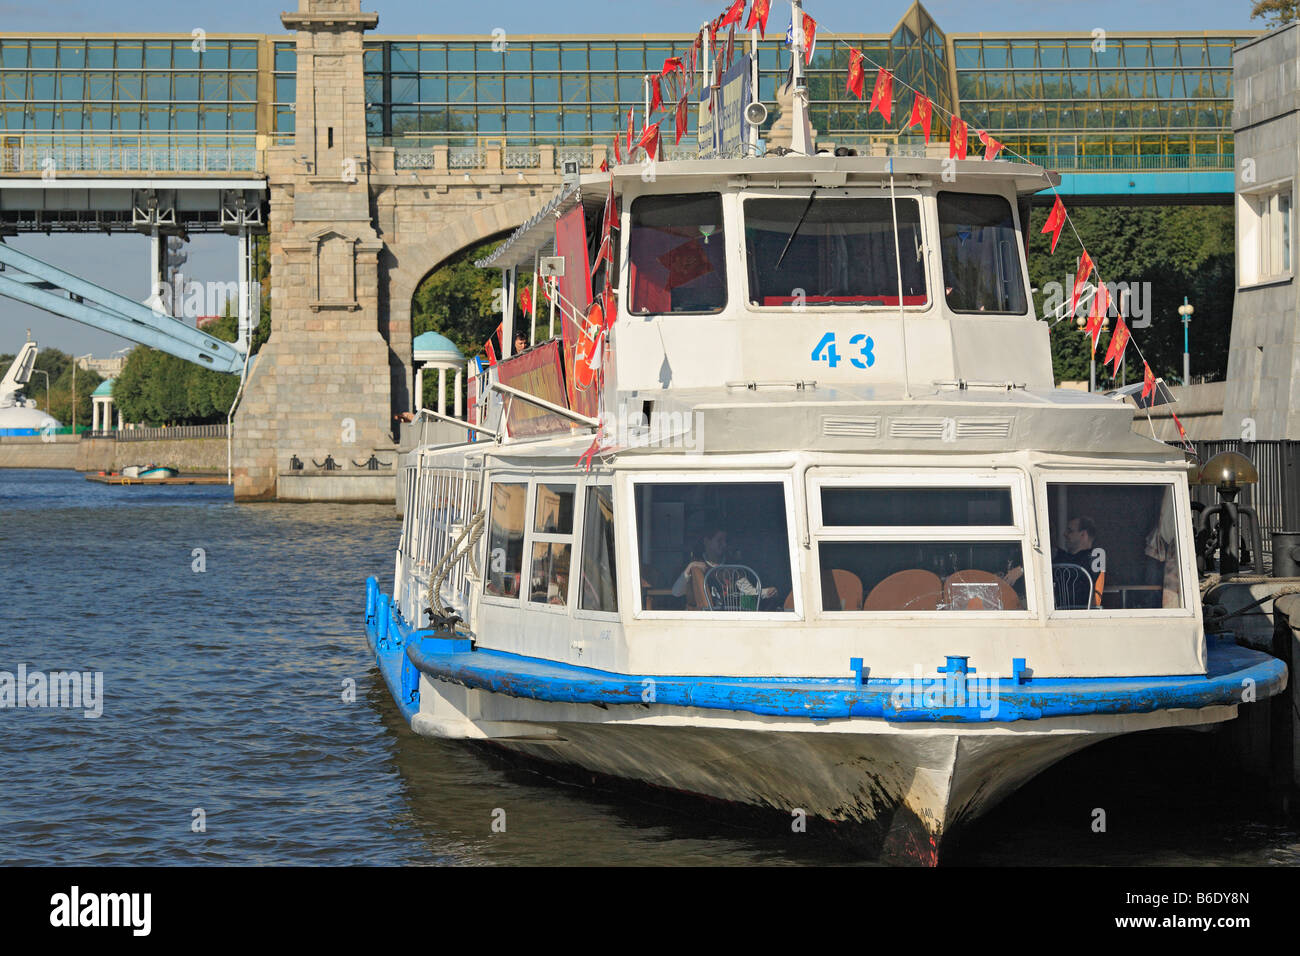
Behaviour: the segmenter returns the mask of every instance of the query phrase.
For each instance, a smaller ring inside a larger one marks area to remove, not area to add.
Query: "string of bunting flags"
[[[743,29],[758,30],[765,39],[772,0],[735,0],[700,31],[686,55],[666,58],[659,73],[649,76],[649,113],[639,136],[635,132],[635,107],[628,109],[626,134],[613,137],[615,162],[632,162],[639,151],[656,161],[660,156],[663,123],[670,115],[674,121],[674,143],[679,145],[687,130],[690,100],[699,79],[705,31],[714,54],[712,86],[716,87],[735,56],[735,28],[742,23],[747,5],[750,13]],[[824,29],[809,13],[803,11],[800,26],[804,40],[805,63],[811,63],[818,35],[848,47],[846,90],[860,100],[865,98],[867,67],[876,71],[867,113],[879,113],[886,124],[892,125],[895,88],[912,94],[911,108],[899,133],[919,127],[925,142],[930,143],[936,109],[948,125],[948,158],[966,161],[973,137],[983,146],[983,159],[990,161],[1004,155],[1029,164],[1031,160],[996,139],[987,130],[973,129],[958,115],[936,104],[928,95],[896,77],[895,73],[835,33]],[[1143,366],[1142,402],[1156,394],[1156,378],[1124,319],[1122,303],[1115,301],[1089,253],[1054,184],[1047,182],[1055,200],[1040,233],[1051,235],[1050,252],[1054,255],[1063,229],[1068,225],[1082,249],[1071,293],[1069,317],[1074,317],[1091,279],[1096,279],[1083,332],[1089,336],[1093,360],[1110,311],[1114,307],[1116,320],[1102,364],[1116,378],[1130,344]],[[1172,417],[1185,446],[1192,448],[1180,419]],[[609,206],[600,254],[610,240]],[[716,40],[727,29],[726,47],[720,51]],[[793,44],[794,22],[786,31],[786,43]],[[661,113],[667,114],[653,122],[648,121]],[[487,346],[491,358],[491,339]]]
[[[1102,367],[1110,366],[1112,379],[1118,376],[1130,343],[1142,363],[1143,375],[1142,402],[1156,394],[1156,379],[1125,321],[1121,304],[1113,300],[1098,268],[1091,258],[1054,184],[1049,183],[1055,200],[1041,233],[1051,233],[1051,254],[1055,253],[1061,232],[1068,223],[1080,247],[1081,253],[1072,290],[1069,317],[1076,314],[1081,296],[1095,272],[1096,280],[1084,331],[1091,339],[1091,352],[1093,359],[1111,307],[1115,307],[1116,323],[1110,338]],[[866,67],[871,66],[877,70],[868,112],[878,112],[886,124],[891,124],[893,95],[896,78],[893,72],[832,32],[823,30],[826,37],[849,48],[846,89],[860,100],[864,98]],[[937,106],[925,93],[900,80],[897,84],[914,95],[908,120],[900,132],[920,126],[925,142],[930,143],[933,114]],[[938,111],[947,119],[949,127],[948,151],[950,159],[968,159],[970,126],[957,115],[939,106]],[[977,138],[984,147],[983,159],[993,160],[1003,153],[1027,163],[1033,162],[997,140],[985,130],[975,130]],[[1172,419],[1185,446],[1191,450],[1184,426],[1171,409]],[[1150,419],[1149,407],[1144,409]]]

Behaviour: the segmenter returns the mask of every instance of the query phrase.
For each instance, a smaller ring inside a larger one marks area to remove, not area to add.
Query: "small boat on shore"
[[[417,447],[403,461],[405,509],[390,596],[367,580],[364,631],[402,717],[422,736],[476,741],[538,762],[853,828],[884,858],[935,864],[944,842],[1048,765],[1116,734],[1217,725],[1287,685],[1282,662],[1205,632],[1200,609],[1186,468],[1181,451],[1133,432],[1131,407],[1106,396],[1055,389],[1046,324],[1034,314],[1024,240],[1030,198],[1055,176],[1026,162],[803,154],[808,151],[655,162],[653,177],[633,162],[575,179],[480,266],[504,272],[503,342],[538,319],[514,302],[519,275],[550,271],[560,327],[556,336],[472,374],[465,442]],[[809,141],[796,95],[795,143]]]
[[[124,467],[121,473],[123,477],[147,479],[172,478],[179,476],[179,470],[169,466],[160,466],[153,464],[147,465],[134,465]]]

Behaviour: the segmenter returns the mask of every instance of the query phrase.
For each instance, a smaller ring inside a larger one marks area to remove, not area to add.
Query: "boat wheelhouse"
[[[668,789],[859,825],[886,851],[933,863],[942,839],[1051,763],[1100,739],[1146,729],[1213,724],[1235,717],[1245,685],[1261,700],[1286,685],[1281,662],[1206,635],[1200,615],[1185,464],[1179,451],[1134,432],[1132,406],[1100,395],[1054,389],[1047,326],[1033,311],[1023,238],[1030,197],[1055,179],[1028,163],[890,156],[772,155],[628,165],[576,179],[480,266],[503,271],[503,343],[524,328],[530,347],[483,370],[472,365],[470,413],[455,444],[422,444],[404,460],[405,512],[391,599],[369,580],[366,631],[401,712],[421,735],[481,740],[528,757]],[[552,305],[535,290],[527,313],[516,305],[519,276],[543,276]]]

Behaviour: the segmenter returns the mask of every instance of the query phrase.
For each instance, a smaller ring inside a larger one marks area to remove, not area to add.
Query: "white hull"
[[[529,758],[666,789],[793,815],[796,810],[835,823],[860,824],[866,841],[891,858],[934,864],[943,838],[983,814],[1045,768],[1087,746],[1120,734],[1165,727],[1213,724],[1236,717],[1234,705],[1122,715],[1101,715],[973,725],[902,724],[864,718],[819,722],[763,717],[746,713],[659,706],[608,708],[539,702],[474,690],[424,677],[421,682],[423,709],[412,718],[412,729],[424,736],[484,740]]]

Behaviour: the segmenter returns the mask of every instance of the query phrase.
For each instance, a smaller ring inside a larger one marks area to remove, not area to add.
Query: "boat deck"
[[[87,474],[86,480],[109,485],[228,485],[229,483],[224,476],[212,475],[179,475],[174,477],[154,478],[136,478],[119,475],[109,475]]]

